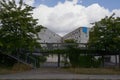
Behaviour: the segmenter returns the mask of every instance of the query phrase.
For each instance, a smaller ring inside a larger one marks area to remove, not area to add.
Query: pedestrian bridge
[[[42,56],[52,54],[57,54],[58,56],[58,68],[60,65],[60,57],[61,53],[63,54],[67,52],[64,52],[68,47],[73,47],[77,49],[79,51],[75,52],[73,53],[75,53],[83,55],[88,55],[97,56],[112,55],[118,55],[119,53],[120,52],[115,52],[100,50],[96,50],[90,49],[88,48],[88,44],[84,43],[40,43],[41,47],[42,48],[38,48],[33,51],[32,54],[36,56]],[[39,63],[38,59],[37,61],[35,57],[31,56],[30,51],[26,51],[28,52],[24,52],[27,54],[21,53],[23,54],[19,54],[13,55],[9,54],[8,56],[17,60],[20,62],[25,63],[23,64],[27,64],[35,68],[37,63]],[[58,52],[53,52],[57,50],[58,50]],[[61,52],[62,50],[63,52]]]

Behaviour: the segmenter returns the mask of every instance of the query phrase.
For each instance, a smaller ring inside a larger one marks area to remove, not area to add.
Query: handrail
[[[6,54],[8,56],[15,59],[20,62],[24,64],[28,65],[33,68],[36,68],[36,61],[34,57],[34,59],[28,56],[26,56],[27,58],[26,59],[18,58],[18,57],[14,55]],[[33,60],[34,62],[32,65],[31,62],[28,61],[28,58]]]

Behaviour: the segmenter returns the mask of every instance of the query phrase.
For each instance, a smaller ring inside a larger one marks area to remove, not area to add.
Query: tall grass
[[[30,66],[20,63],[18,63],[14,64],[14,66],[12,68],[13,71],[26,71],[32,69]]]
[[[0,67],[0,74],[7,74],[14,73],[27,71],[33,69],[29,66],[21,63],[17,63],[15,64],[11,67]]]
[[[82,74],[98,74],[105,75],[103,74],[108,75],[106,74],[110,75],[109,74],[115,75],[114,74],[120,75],[120,69],[116,68],[118,69],[112,68],[70,68],[67,70],[73,73]]]

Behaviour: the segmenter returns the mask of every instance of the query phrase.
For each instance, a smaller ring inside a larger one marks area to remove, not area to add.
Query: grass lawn
[[[89,75],[95,74],[99,74],[97,75],[101,74],[99,75],[105,75],[103,74],[107,75],[111,74],[112,75],[120,75],[120,69],[116,68],[68,68],[67,70],[73,73],[82,74],[91,74]]]

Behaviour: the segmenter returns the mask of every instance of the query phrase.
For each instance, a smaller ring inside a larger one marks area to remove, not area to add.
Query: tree
[[[78,66],[79,61],[78,63],[79,55],[79,53],[76,53],[77,50],[77,46],[79,45],[77,45],[75,40],[73,39],[67,39],[63,42],[65,42],[66,46],[65,46],[67,50],[65,56],[65,66],[66,66],[68,62],[67,59],[68,57],[70,61],[70,63],[72,66],[73,67],[74,67]]]
[[[100,21],[99,22],[95,22],[95,27],[94,25],[90,33],[90,37],[89,41],[90,45],[88,45],[97,49],[104,50],[112,51],[110,50],[118,51],[120,50],[119,46],[120,48],[119,40],[120,42],[120,17],[114,18],[116,17],[112,17],[115,15],[113,15],[109,17],[106,17]]]
[[[99,67],[101,63],[100,59],[93,58],[95,57],[85,53],[88,52],[83,49],[79,48],[78,49],[78,44],[76,43],[77,42],[72,39],[68,39],[66,40],[65,41],[67,50],[66,53],[67,51],[66,56],[67,56],[66,59],[69,58],[70,62],[70,63],[72,66],[73,67],[88,67],[86,68],[91,67]]]
[[[34,19],[32,16],[32,12],[34,8],[34,7],[28,5],[23,2],[23,0],[19,0],[19,4],[17,5],[15,1],[16,0],[1,0],[0,3],[0,7],[1,5],[0,10],[0,48],[2,52],[7,53],[20,53],[21,51],[21,49],[26,49],[30,51],[32,51],[34,48],[39,47],[40,47],[39,43],[36,41],[39,40],[38,36],[38,32],[40,32],[40,31],[43,27],[41,25],[37,25],[37,19]]]
[[[116,54],[120,53],[120,17],[114,17],[115,14],[111,15],[110,17],[106,17],[99,21],[94,23],[95,24],[91,30],[90,35],[89,43],[89,47],[96,50],[99,50],[107,52],[118,53]],[[109,56],[109,53],[108,54]]]

